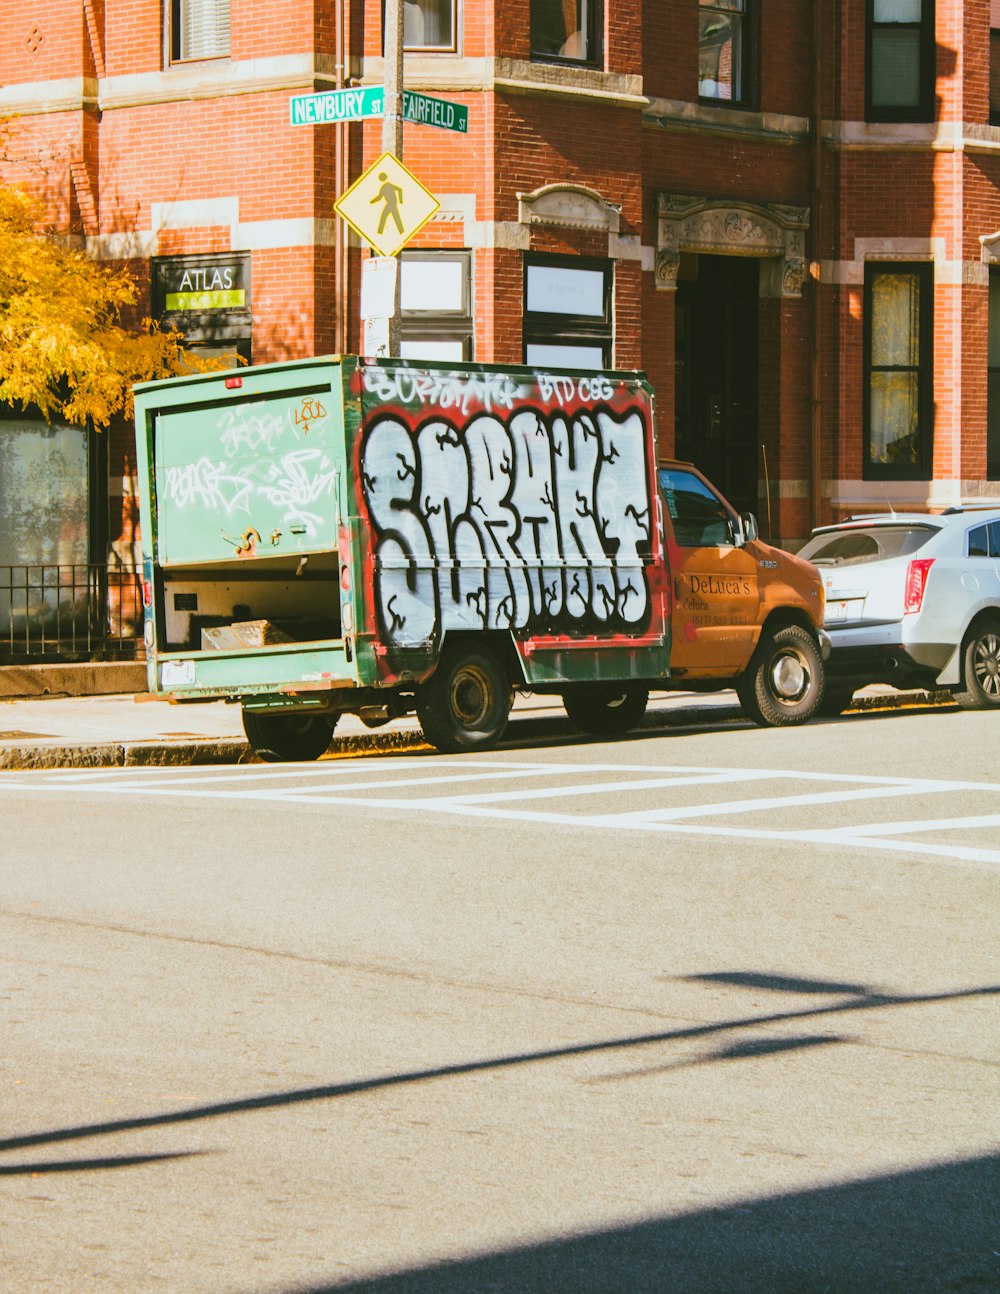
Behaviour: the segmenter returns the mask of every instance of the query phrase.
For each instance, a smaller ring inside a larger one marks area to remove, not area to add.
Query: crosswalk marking
[[[913,853],[960,861],[1000,864],[1000,850],[956,839],[971,831],[997,833],[1000,812],[914,818],[895,821],[841,822],[817,828],[806,825],[803,814],[813,808],[845,811],[855,806],[905,800],[933,801],[939,808],[951,796],[995,797],[1000,784],[944,779],[709,766],[609,763],[583,764],[469,756],[449,759],[380,758],[293,765],[77,770],[47,770],[0,774],[0,792],[204,799],[357,808],[591,829],[779,842]],[[660,802],[646,807],[588,811],[587,802],[637,794],[656,794]],[[690,798],[699,788],[729,788],[728,797],[701,802]],[[766,782],[770,794],[746,796],[742,789]],[[761,814],[773,815],[773,825],[758,825]],[[932,842],[925,837],[932,832],[950,838]],[[739,820],[754,815],[759,819],[752,825]]]

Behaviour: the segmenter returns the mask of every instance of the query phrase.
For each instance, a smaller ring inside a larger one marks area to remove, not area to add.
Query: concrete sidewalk
[[[174,705],[150,699],[145,693],[111,695],[0,699],[0,770],[158,765],[229,764],[255,760],[243,733],[240,706],[217,702]],[[733,691],[710,694],[678,693],[654,696],[641,726],[644,730],[746,722]],[[426,744],[415,716],[408,716],[376,730],[368,729],[354,716],[343,716],[338,723],[327,758],[425,748]],[[558,698],[542,696],[517,696],[507,739],[526,740],[565,737],[575,733]],[[853,709],[879,709],[952,702],[949,694],[901,693],[885,688],[868,688],[856,696]]]

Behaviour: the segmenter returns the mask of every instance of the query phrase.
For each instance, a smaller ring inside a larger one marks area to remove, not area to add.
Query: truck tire
[[[837,684],[828,679],[825,684],[823,697],[816,711],[817,715],[830,718],[837,717],[852,705],[855,689],[850,685]]]
[[[746,671],[737,682],[736,689],[745,713],[757,724],[763,726],[786,726],[804,722],[817,713],[823,700],[824,672],[818,646],[810,634],[800,626],[789,625],[768,634],[762,638]]]
[[[242,717],[245,734],[256,755],[265,762],[287,762],[316,760],[329,748],[337,716],[310,712],[262,713],[244,709]]]
[[[443,753],[491,749],[499,743],[506,729],[512,702],[512,690],[507,672],[499,658],[491,650],[459,644],[444,650],[435,672],[416,690],[417,715],[427,740]]]
[[[563,703],[568,717],[573,725],[583,732],[600,737],[605,737],[623,734],[636,726],[644,715],[648,701],[648,688],[634,683],[600,683],[578,686],[563,693]]]
[[[952,694],[963,708],[994,708],[1000,706],[1000,619],[990,616],[983,619],[973,626],[963,644],[963,685]]]

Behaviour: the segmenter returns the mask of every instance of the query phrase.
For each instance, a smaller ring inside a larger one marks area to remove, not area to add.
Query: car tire
[[[266,762],[287,762],[310,761],[317,759],[328,749],[338,716],[308,712],[263,713],[244,709],[242,716],[244,731],[255,754]]]
[[[633,682],[579,685],[563,694],[563,704],[570,722],[582,732],[599,737],[608,737],[622,734],[637,726],[647,709],[649,689]]]
[[[817,713],[823,698],[824,672],[818,645],[806,630],[796,625],[789,625],[768,634],[762,638],[746,671],[737,682],[736,689],[745,713],[759,726],[787,726],[805,722]]]
[[[442,753],[456,753],[493,748],[499,743],[506,729],[512,702],[510,678],[500,659],[490,650],[457,645],[450,649],[446,647],[434,673],[416,691],[416,710],[425,738]]]
[[[1000,618],[988,617],[976,623],[969,632],[963,644],[962,656],[963,664],[963,686],[954,692],[955,699],[965,708],[1000,708]]]

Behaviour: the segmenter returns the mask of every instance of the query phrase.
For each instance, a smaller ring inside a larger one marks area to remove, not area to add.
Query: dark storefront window
[[[752,106],[755,93],[754,74],[755,49],[753,8],[757,0],[699,0],[699,34],[698,69],[699,97],[704,100],[746,107]]]
[[[470,252],[410,251],[401,255],[400,305],[401,309],[400,354],[405,358],[462,362],[471,360],[474,331],[472,309]]]
[[[989,286],[988,342],[988,419],[987,442],[987,476],[991,479],[1000,479],[1000,269],[990,271]]]
[[[866,438],[865,477],[871,479],[930,479],[933,426],[932,382],[932,265],[866,265],[865,292],[865,428]]]
[[[230,0],[169,0],[170,28],[169,37],[170,61],[175,62],[227,57],[230,51]]]
[[[935,62],[934,0],[868,0],[866,119],[873,121],[931,121],[934,114]]]
[[[251,257],[248,252],[211,254],[154,258],[151,263],[153,312],[161,327],[177,329],[184,334],[187,346],[196,353],[218,355],[238,356],[249,363],[252,357]]]
[[[612,262],[578,257],[532,256],[525,260],[524,301],[524,363],[552,368],[598,369],[611,367],[613,346],[612,297]]]
[[[601,0],[531,0],[531,53],[534,60],[566,62],[597,65],[600,55]]]

